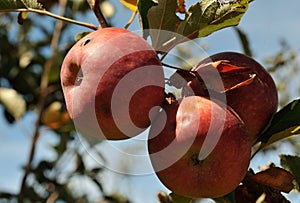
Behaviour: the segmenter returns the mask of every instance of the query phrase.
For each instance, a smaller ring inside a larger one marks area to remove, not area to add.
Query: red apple
[[[61,82],[68,110],[75,124],[76,128],[85,134],[98,137],[114,140],[129,138],[138,134],[150,125],[151,119],[159,110],[159,108],[153,108],[161,105],[164,98],[164,75],[161,63],[155,51],[144,39],[137,35],[124,29],[118,28],[104,28],[91,33],[82,38],[70,49],[63,62],[61,72]]]
[[[225,98],[225,102],[238,114],[245,123],[249,131],[253,143],[255,143],[261,132],[265,129],[273,115],[277,111],[278,101],[277,89],[273,80],[269,73],[255,60],[243,54],[231,52],[223,52],[211,56],[205,59],[192,69],[193,73],[197,73],[197,77],[189,82],[183,92],[184,96],[191,95],[198,95],[208,97],[211,99]]]
[[[250,162],[251,152],[251,144],[247,130],[244,124],[236,114],[232,111],[222,107],[216,103],[203,97],[195,96],[190,96],[182,99],[180,103],[178,102],[165,106],[163,111],[159,114],[156,120],[152,124],[150,128],[148,143],[148,149],[152,165],[158,177],[165,186],[176,194],[193,198],[213,198],[222,196],[232,191],[237,187],[244,177],[247,171]]]

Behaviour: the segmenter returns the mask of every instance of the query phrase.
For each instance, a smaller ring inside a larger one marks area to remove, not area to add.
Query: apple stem
[[[99,0],[87,0],[87,4],[88,3],[90,7],[93,11],[99,23],[102,28],[109,27],[109,26],[100,8],[100,5],[101,1]]]

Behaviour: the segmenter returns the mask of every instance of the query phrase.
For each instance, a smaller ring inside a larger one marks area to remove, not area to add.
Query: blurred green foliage
[[[97,191],[99,197],[102,197],[96,202],[115,203],[129,203],[127,199],[119,195],[110,195],[105,193],[100,180],[99,175],[103,170],[102,166],[96,167],[87,167],[83,156],[87,156],[87,152],[83,152],[77,136],[74,132],[74,126],[68,117],[64,105],[64,99],[60,83],[60,67],[64,57],[75,41],[73,36],[63,40],[60,39],[56,49],[51,53],[51,45],[53,38],[55,32],[61,32],[61,35],[67,35],[72,28],[70,24],[64,24],[59,31],[55,26],[56,21],[48,17],[35,14],[30,14],[19,26],[17,20],[18,18],[17,13],[0,13],[0,84],[1,88],[15,90],[26,103],[26,113],[34,111],[41,107],[42,111],[42,115],[37,127],[36,132],[38,133],[41,127],[46,126],[56,134],[59,139],[58,143],[51,148],[55,154],[55,160],[42,160],[37,163],[24,166],[24,173],[27,167],[27,177],[19,193],[15,194],[7,192],[0,192],[0,202],[69,202],[80,203],[92,201],[88,193],[80,191],[81,181],[83,180]],[[78,15],[84,16],[92,12],[86,1],[67,1],[65,12],[66,17],[73,19]],[[57,115],[65,116],[63,122],[59,123],[54,123],[52,118],[48,118],[53,111],[50,107],[54,103],[62,104]],[[41,92],[41,82],[45,68],[49,62],[52,66],[48,75],[48,84],[45,93]],[[39,0],[47,10],[55,12],[59,10],[58,0],[53,0],[49,1]],[[3,115],[9,123],[14,123],[16,119],[13,113],[4,108]],[[39,102],[44,95],[43,103]],[[12,96],[12,103],[15,102]]]

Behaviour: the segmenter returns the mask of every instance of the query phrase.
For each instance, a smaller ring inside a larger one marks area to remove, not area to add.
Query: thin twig
[[[130,26],[135,18],[136,14],[137,14],[137,10],[133,11],[133,12],[131,17],[127,23],[124,27],[126,29]]]
[[[109,26],[100,8],[100,2],[101,4],[100,0],[87,0],[87,2],[92,10],[93,10],[94,14],[95,14],[97,19],[99,23],[102,28],[109,27]]]
[[[57,199],[59,196],[58,192],[56,191],[55,191],[52,193],[51,194],[47,200],[46,203],[55,203]]]
[[[184,69],[173,66],[165,63],[162,63],[163,66],[173,69],[177,70],[181,70],[186,71]],[[188,69],[187,71],[189,72]]]
[[[69,18],[64,17],[60,15],[57,15],[48,11],[44,10],[35,9],[29,8],[24,8],[20,9],[14,9],[0,10],[0,12],[6,12],[4,13],[11,12],[30,12],[45,15],[56,19],[70,23],[72,23],[81,26],[86,27],[97,31],[98,27],[92,24],[87,23],[79,21],[74,20]]]
[[[63,27],[63,21],[57,21],[55,27],[54,33],[52,37],[51,43],[52,55],[46,62],[44,66],[44,69],[41,78],[40,89],[40,93],[39,100],[37,108],[37,118],[35,124],[35,128],[31,143],[31,145],[29,157],[27,163],[25,167],[25,172],[22,181],[21,185],[20,194],[21,194],[25,191],[27,178],[30,173],[32,163],[35,154],[37,141],[39,140],[40,136],[41,135],[39,130],[40,128],[40,122],[45,103],[46,97],[48,93],[47,89],[49,80],[48,82],[49,73],[53,64],[54,58],[55,57],[53,57],[56,52],[58,48],[59,40],[61,35],[61,31]],[[65,12],[67,3],[67,0],[61,0],[60,3],[60,14],[63,16]]]

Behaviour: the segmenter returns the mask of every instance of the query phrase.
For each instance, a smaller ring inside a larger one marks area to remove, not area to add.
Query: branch
[[[87,0],[87,4],[88,3],[90,7],[93,11],[96,16],[97,19],[99,23],[102,28],[109,27],[109,26],[101,10],[99,5],[101,4],[100,0]]]
[[[137,14],[137,10],[135,11],[133,11],[132,15],[128,22],[127,23],[124,28],[127,29],[131,24],[135,18],[136,14]]]
[[[97,31],[98,27],[92,24],[85,23],[80,21],[78,21],[68,18],[64,17],[61,15],[57,15],[48,11],[44,10],[35,9],[29,8],[24,8],[20,9],[13,9],[1,10],[0,12],[30,12],[39,14],[46,15],[53,18],[66,22],[75,24],[81,26],[86,27]]]
[[[39,130],[40,128],[40,123],[45,103],[48,93],[47,89],[49,80],[48,82],[49,73],[53,64],[54,58],[54,56],[58,49],[59,40],[61,35],[61,33],[63,26],[63,21],[57,21],[55,27],[54,33],[51,41],[52,55],[46,62],[44,66],[44,69],[41,77],[40,90],[41,92],[39,97],[39,101],[37,107],[37,118],[35,124],[35,128],[34,133],[32,137],[30,152],[29,157],[27,163],[25,167],[25,172],[22,181],[21,185],[20,194],[21,194],[25,191],[26,187],[26,183],[28,175],[30,174],[32,162],[35,154],[37,141],[39,140],[40,136],[41,135]],[[64,15],[66,8],[67,0],[61,0],[60,3],[60,15]]]

